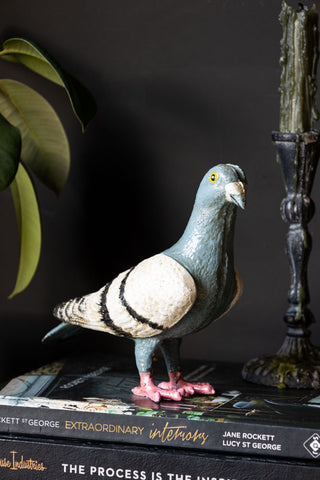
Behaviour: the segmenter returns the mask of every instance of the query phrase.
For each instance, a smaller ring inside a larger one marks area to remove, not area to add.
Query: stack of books
[[[134,396],[130,391],[139,382],[133,359],[112,357],[102,354],[90,354],[59,361],[13,379],[0,390],[0,479],[40,479],[51,480],[70,479],[155,480],[256,480],[264,478],[279,480],[311,480],[320,478],[320,392],[312,390],[280,390],[247,383],[241,379],[241,365],[198,361],[184,361],[184,375],[188,381],[209,381],[215,386],[216,394],[212,396],[193,396],[178,402],[163,401],[157,404],[145,398]],[[163,381],[165,369],[159,360],[155,373],[156,380]]]

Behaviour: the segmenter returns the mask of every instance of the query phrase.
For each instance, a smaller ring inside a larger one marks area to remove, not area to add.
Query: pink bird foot
[[[180,392],[183,391],[182,396],[187,397],[196,393],[200,394],[209,395],[213,395],[215,392],[214,388],[208,383],[193,383],[185,381],[183,378],[182,372],[169,372],[169,382],[163,382],[159,384],[159,387],[164,390],[173,391],[175,390]]]
[[[183,389],[177,388],[168,388],[164,389],[154,384],[151,373],[148,372],[140,374],[140,386],[133,388],[132,392],[134,395],[146,397],[157,403],[163,399],[167,400],[180,401],[182,398],[184,393]]]

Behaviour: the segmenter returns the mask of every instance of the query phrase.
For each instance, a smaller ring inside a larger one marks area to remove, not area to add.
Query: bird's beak
[[[246,186],[247,185],[242,182],[231,182],[233,183],[228,183],[225,187],[226,194],[226,198],[229,202],[233,202],[236,205],[244,209],[246,204]]]

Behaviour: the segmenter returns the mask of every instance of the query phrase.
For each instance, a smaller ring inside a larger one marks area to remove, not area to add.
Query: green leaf
[[[22,291],[28,286],[34,275],[40,258],[41,242],[41,219],[36,194],[30,176],[20,162],[16,177],[10,186],[15,208],[18,224],[18,229],[20,237],[20,257],[18,273],[14,289],[9,298],[11,298]]]
[[[19,129],[10,124],[0,113],[0,191],[1,191],[8,187],[13,180],[16,174],[20,160],[21,146],[21,138]]]
[[[68,95],[75,114],[81,124],[83,132],[95,114],[97,109],[95,101],[89,91],[75,78],[64,70],[48,52],[47,52],[34,42],[24,38],[11,38],[4,42],[2,51],[0,51],[0,56],[5,60],[13,62],[20,63],[24,65],[33,71],[65,88]]]
[[[7,120],[9,122],[20,130],[22,141],[22,147],[21,158],[26,164],[39,178],[46,186],[58,194],[61,190],[66,182],[70,166],[70,151],[67,137],[63,127],[56,113],[47,101],[39,94],[29,87],[19,82],[12,80],[0,80],[0,111]]]

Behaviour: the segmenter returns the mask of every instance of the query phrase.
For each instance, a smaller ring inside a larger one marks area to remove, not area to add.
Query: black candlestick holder
[[[281,215],[283,220],[289,224],[289,228],[286,238],[286,252],[290,266],[291,280],[288,297],[289,306],[284,318],[287,328],[286,336],[280,350],[275,354],[256,358],[248,362],[243,368],[242,374],[244,379],[257,383],[271,386],[301,388],[320,388],[320,349],[311,343],[309,326],[314,322],[314,317],[308,306],[310,300],[308,284],[308,262],[312,246],[312,240],[307,226],[314,214],[314,204],[310,197],[320,153],[320,137],[319,132],[311,132],[302,134],[274,132],[272,137],[277,149],[287,195],[281,203]]]

